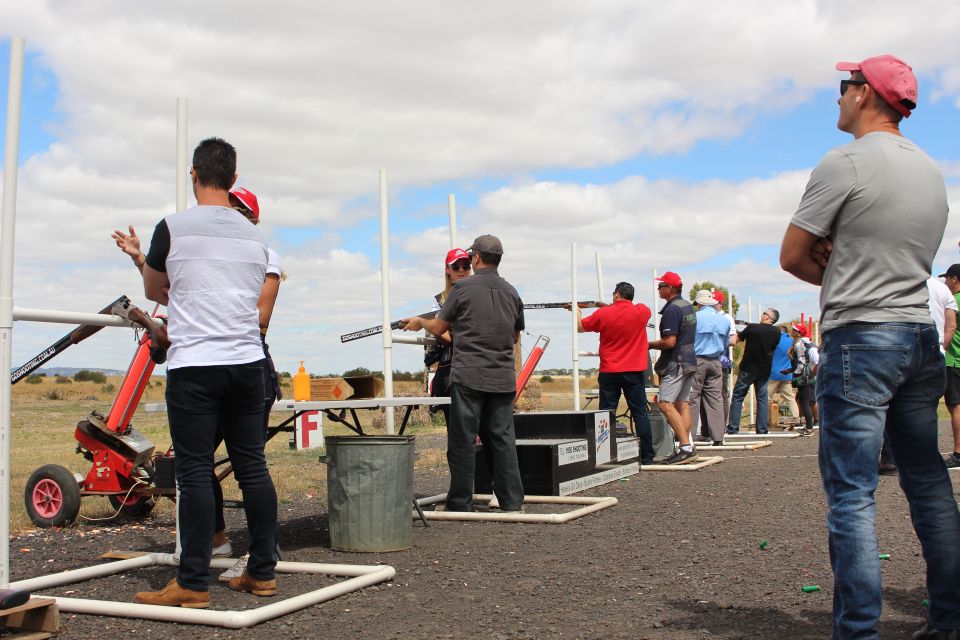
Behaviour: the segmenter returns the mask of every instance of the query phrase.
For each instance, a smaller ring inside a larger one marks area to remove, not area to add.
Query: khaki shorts
[[[662,402],[667,402],[688,401],[694,381],[696,368],[686,370],[681,369],[677,374],[664,376],[660,377],[659,395],[658,399]]]

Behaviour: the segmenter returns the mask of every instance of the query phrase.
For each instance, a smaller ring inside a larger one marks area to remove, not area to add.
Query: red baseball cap
[[[666,271],[661,278],[659,277],[655,279],[673,287],[682,287],[682,281],[680,277],[677,273],[670,271]]]
[[[809,331],[807,325],[793,323],[792,328],[796,331],[803,337],[809,337]]]
[[[725,297],[722,291],[718,290],[713,291],[713,296],[716,301],[721,304],[725,302]]]
[[[865,59],[861,62],[838,62],[835,69],[842,71],[857,71],[861,72],[869,85],[894,109],[905,117],[909,117],[912,110],[917,107],[918,91],[917,80],[910,66],[900,59],[894,56],[886,54]]]
[[[259,209],[258,200],[255,194],[245,188],[237,187],[229,192],[231,196],[235,198],[252,213],[254,219],[259,219]]]
[[[447,252],[445,263],[446,266],[450,266],[460,260],[465,260],[470,261],[470,256],[466,251],[460,248],[455,248]]]

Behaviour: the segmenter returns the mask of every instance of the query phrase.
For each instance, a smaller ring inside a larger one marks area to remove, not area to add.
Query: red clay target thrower
[[[155,505],[154,495],[174,495],[174,488],[156,488],[155,483],[158,459],[167,457],[167,453],[155,455],[155,445],[131,425],[131,420],[156,365],[165,362],[168,343],[165,327],[165,319],[161,316],[151,317],[131,303],[124,295],[102,312],[127,318],[133,327],[142,329],[134,355],[107,416],[93,410],[86,419],[80,421],[75,429],[76,451],[93,464],[86,475],[74,474],[62,466],[51,464],[36,469],[26,484],[24,495],[26,511],[33,522],[42,527],[64,526],[75,520],[79,512],[81,498],[85,496],[107,496],[114,508],[133,516],[141,517],[149,513]],[[58,344],[79,333],[81,340],[94,332],[82,325],[66,336]],[[71,340],[64,344],[74,344],[80,340]],[[41,360],[54,356],[55,352]]]

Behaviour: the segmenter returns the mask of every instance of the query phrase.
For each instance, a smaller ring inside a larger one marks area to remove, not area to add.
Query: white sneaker
[[[245,554],[240,558],[237,561],[232,567],[228,569],[219,576],[218,580],[222,582],[227,582],[232,579],[240,577],[245,571],[249,558],[249,554]]]
[[[488,503],[488,508],[491,509],[499,509],[500,505],[498,500],[496,496],[493,496]]]
[[[233,552],[231,543],[228,539],[225,543],[219,546],[214,546],[211,553],[212,557],[219,558],[231,557]]]

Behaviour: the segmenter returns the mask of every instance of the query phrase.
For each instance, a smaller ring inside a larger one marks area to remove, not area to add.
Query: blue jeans
[[[881,612],[881,575],[877,540],[875,491],[878,480],[878,463],[885,425],[899,469],[899,481],[909,503],[912,521],[926,561],[930,627],[940,629],[960,629],[960,515],[948,474],[938,449],[937,407],[945,386],[945,372],[937,331],[933,325],[857,323],[829,330],[823,340],[817,383],[817,398],[820,408],[819,466],[828,503],[829,552],[834,576],[833,621],[835,639],[878,638],[875,626]]]
[[[639,440],[640,456],[640,462],[644,465],[652,464],[655,455],[652,438],[652,431],[648,413],[643,370],[633,372],[600,372],[598,377],[599,393],[599,408],[614,410],[614,423],[622,389],[633,419],[636,435]]]
[[[760,376],[751,372],[740,371],[733,389],[727,429],[727,434],[734,434],[739,432],[743,402],[751,385],[755,388],[757,405],[756,424],[756,434],[764,434],[768,433],[768,415],[767,406],[768,402],[767,387],[769,375]]]

